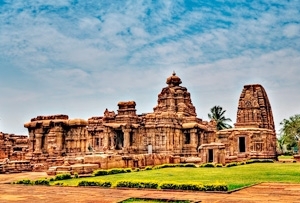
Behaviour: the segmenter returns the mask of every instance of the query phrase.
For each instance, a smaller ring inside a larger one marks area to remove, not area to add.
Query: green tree
[[[281,142],[287,146],[287,149],[291,149],[291,147],[297,147],[300,140],[300,114],[295,114],[297,115],[292,116],[287,119],[283,119],[280,123],[280,124],[282,127],[280,130],[280,138]]]
[[[210,109],[210,113],[208,114],[208,118],[212,120],[215,120],[217,124],[217,130],[227,129],[233,127],[230,125],[226,123],[233,121],[229,118],[226,118],[224,114],[225,114],[226,110],[222,110],[224,109],[220,106],[215,106]]]

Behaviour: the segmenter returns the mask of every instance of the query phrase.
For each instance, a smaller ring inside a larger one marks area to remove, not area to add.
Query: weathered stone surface
[[[0,161],[1,159],[18,160],[23,160],[25,156],[25,154],[28,150],[28,143],[29,141],[28,136],[24,135],[19,135],[4,133],[0,132]]]
[[[117,113],[106,108],[102,116],[93,116],[86,121],[82,119],[71,119],[66,115],[39,116],[24,125],[29,131],[29,148],[26,158],[33,164],[42,164],[43,167],[34,167],[34,170],[43,170],[42,168],[49,168],[49,173],[60,173],[64,171],[75,171],[81,174],[91,170],[95,165],[103,169],[129,167],[142,167],[169,163],[212,162],[224,164],[233,161],[239,161],[251,158],[276,158],[276,141],[272,111],[266,92],[261,85],[245,85],[239,100],[236,123],[235,128],[216,132],[216,121],[204,121],[197,117],[195,108],[191,100],[191,96],[186,87],[181,86],[182,81],[174,72],[166,81],[167,85],[158,95],[157,105],[153,108],[153,112],[136,115],[136,103],[132,101],[122,101],[118,103]],[[94,164],[90,167],[84,168],[84,164]]]
[[[230,162],[234,160],[240,161],[252,158],[268,158],[272,159],[276,158],[276,137],[271,107],[270,103],[265,90],[262,86],[258,84],[252,85],[245,85],[240,96],[237,114],[237,120],[234,128],[217,132],[217,141],[226,145],[226,162]]]
[[[71,155],[85,154],[88,150],[88,132],[86,129],[87,122],[82,119],[68,119],[68,115],[53,115],[49,116],[39,116],[30,120],[32,121],[23,125],[28,128],[29,134],[29,151],[26,156],[26,159],[31,161],[33,163],[38,163],[42,162],[47,166],[51,166],[56,164],[60,164],[62,160],[61,158],[62,156]]]
[[[92,140],[90,141],[95,151],[109,152],[125,154],[170,153],[180,155],[197,155],[197,147],[204,143],[208,143],[214,140],[216,126],[215,122],[206,122],[196,117],[196,112],[191,100],[190,94],[185,87],[179,86],[182,82],[180,78],[175,73],[167,79],[167,87],[163,88],[161,92],[158,96],[158,104],[154,108],[154,112],[140,115],[136,115],[136,103],[132,101],[118,103],[119,108],[117,115],[112,111],[105,110],[103,117],[93,117],[88,120],[88,130]]]
[[[235,126],[238,127],[251,127],[264,128],[274,130],[274,123],[271,106],[267,95],[265,89],[261,85],[257,84],[253,84],[251,85],[245,85],[242,91],[239,101],[237,115],[237,120]]]

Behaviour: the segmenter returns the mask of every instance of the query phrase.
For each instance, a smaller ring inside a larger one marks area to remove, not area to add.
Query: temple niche
[[[224,143],[226,147],[226,153],[227,161],[255,158],[268,158],[272,159],[276,158],[276,136],[274,127],[274,123],[271,106],[265,90],[260,84],[253,84],[251,85],[245,85],[243,89],[239,100],[237,114],[237,119],[235,124],[235,128],[224,130],[217,132],[217,136],[218,142]]]

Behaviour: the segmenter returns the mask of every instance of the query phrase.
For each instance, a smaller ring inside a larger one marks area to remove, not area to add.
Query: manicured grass
[[[282,156],[278,156],[279,161],[280,160],[285,159],[293,159],[293,156],[292,156],[280,155]]]
[[[227,184],[230,190],[239,188],[262,182],[275,182],[296,183],[300,183],[300,163],[277,163],[258,163],[243,165],[227,168],[228,167],[216,168],[167,168],[155,170],[148,170],[144,171],[127,173],[112,175],[93,177],[74,179],[60,181],[56,181],[49,183],[52,185],[59,183],[63,183],[63,185],[73,186],[77,186],[78,182],[82,180],[97,181],[110,181],[115,185],[117,181],[148,181],[161,183],[162,182],[191,183],[199,183],[206,184],[223,183]]]

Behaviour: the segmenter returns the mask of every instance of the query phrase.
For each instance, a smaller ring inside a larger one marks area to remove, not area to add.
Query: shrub
[[[202,164],[201,167],[215,167],[215,164],[213,163],[205,163],[207,164]]]
[[[27,179],[23,179],[25,180],[20,180],[15,182],[15,184],[22,184],[29,185],[33,184],[31,180]]]
[[[79,177],[78,173],[74,173],[74,177],[75,179],[79,178]]]
[[[154,169],[169,168],[170,168],[183,166],[181,165],[183,164],[162,164],[164,165],[159,165],[152,168]]]
[[[144,168],[146,169],[144,170],[152,170],[152,166],[148,166]]]
[[[56,181],[59,180],[65,180],[73,178],[72,177],[70,173],[63,173],[65,174],[60,174],[56,175],[54,180]]]
[[[249,159],[251,160],[247,160],[246,163],[246,164],[257,163],[274,163],[274,160],[270,159]]]
[[[111,187],[112,183],[111,182],[103,181],[80,181],[77,186],[93,186],[104,187],[108,188]]]
[[[223,165],[221,164],[216,164],[215,167],[223,167]]]
[[[160,186],[161,189],[167,189],[180,190],[184,190],[201,191],[228,191],[228,186],[224,184],[210,184],[206,185],[198,184],[187,184],[167,183],[162,183]]]
[[[106,170],[97,170],[93,171],[93,173],[94,176],[99,176],[108,175],[108,171]]]
[[[39,179],[41,180],[37,180],[33,181],[33,184],[36,185],[50,185],[49,180],[43,179]]]
[[[154,182],[143,182],[127,181],[121,181],[117,182],[117,183],[116,187],[120,187],[135,188],[144,188],[157,189],[158,187],[158,183]]]
[[[105,170],[101,169],[93,171],[93,175],[96,176],[100,176],[109,175],[123,173],[128,173],[132,172],[132,169],[130,168],[115,168],[113,169]]]
[[[230,162],[232,163],[229,163],[225,165],[227,167],[231,167],[239,165],[235,162]]]
[[[193,163],[186,163],[188,164],[184,164],[183,167],[187,167],[196,168],[197,166]]]
[[[50,181],[54,181],[54,178],[50,178]]]

